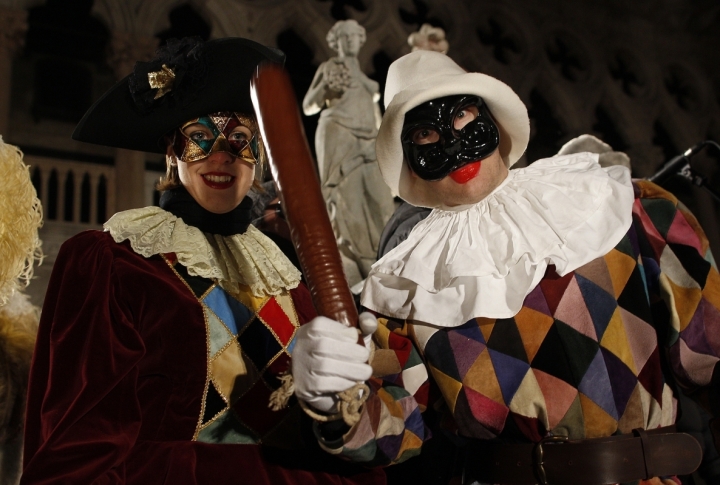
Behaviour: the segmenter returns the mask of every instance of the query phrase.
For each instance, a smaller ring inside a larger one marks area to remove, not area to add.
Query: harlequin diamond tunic
[[[59,252],[46,296],[31,375],[27,412],[23,484],[131,484],[171,483],[175,484],[384,483],[382,472],[370,472],[331,457],[318,448],[307,417],[295,406],[275,412],[268,409],[269,394],[280,385],[276,376],[287,369],[297,327],[315,315],[306,287],[297,285],[294,268],[272,273],[269,266],[284,267],[290,262],[279,260],[279,251],[252,226],[234,243],[204,234],[157,207],[121,212],[111,223],[111,233],[89,230],[67,241]],[[244,263],[251,265],[243,270],[246,286],[231,276]],[[249,257],[231,257],[229,252],[244,253]],[[265,289],[251,292],[250,285]],[[216,273],[217,278],[198,276]]]
[[[635,181],[631,226],[612,250],[561,276],[551,264],[524,299],[518,312],[507,318],[472,318],[458,325],[430,325],[408,319],[379,316],[371,395],[360,422],[341,439],[321,442],[326,449],[349,459],[371,463],[395,463],[417,455],[427,435],[422,413],[435,402],[430,397],[431,383],[439,389],[451,426],[458,435],[484,440],[536,442],[551,434],[580,439],[630,433],[633,428],[650,429],[673,424],[676,417],[676,392],[681,387],[702,394],[718,374],[720,350],[720,278],[706,238],[694,217],[671,194],[648,182]],[[666,378],[662,369],[666,363],[671,371]]]

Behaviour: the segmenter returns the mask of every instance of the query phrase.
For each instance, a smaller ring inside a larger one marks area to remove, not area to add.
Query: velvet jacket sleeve
[[[409,325],[379,316],[378,320],[379,326],[374,335],[375,352],[372,358],[373,376],[368,382],[371,392],[362,409],[360,421],[341,437],[334,440],[325,439],[318,433],[320,445],[328,452],[346,459],[372,466],[399,463],[419,454],[422,445],[430,436],[430,432],[424,422],[422,415],[428,404],[429,381],[426,367],[408,333]]]
[[[22,484],[64,483],[93,483],[111,484],[124,482],[123,461],[136,440],[140,427],[141,415],[135,392],[137,377],[136,363],[143,357],[145,350],[142,340],[131,322],[130,310],[117,298],[121,293],[114,269],[112,250],[107,245],[95,244],[82,237],[61,247],[50,282],[41,319],[30,379],[25,442],[25,463]]]
[[[635,183],[640,195],[636,199],[633,211],[635,223],[643,226],[639,243],[643,257],[643,267],[648,283],[650,301],[661,342],[667,349],[672,370],[680,386],[689,391],[712,385],[718,387],[720,368],[720,277],[706,237],[696,219],[672,194],[649,182],[642,181]]]

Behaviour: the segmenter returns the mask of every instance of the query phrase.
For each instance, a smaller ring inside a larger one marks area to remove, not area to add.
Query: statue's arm
[[[304,114],[308,116],[318,113],[322,108],[325,102],[327,86],[324,77],[325,62],[318,67],[318,68],[311,84],[303,100],[302,106]]]
[[[374,102],[373,105],[376,128],[377,129],[381,128],[380,127],[381,122],[382,118],[382,114],[378,103],[379,97],[379,93],[375,93],[378,95],[373,97]]]
[[[373,101],[376,102],[380,99],[379,84],[365,75],[363,72],[359,77],[367,91],[373,95]]]

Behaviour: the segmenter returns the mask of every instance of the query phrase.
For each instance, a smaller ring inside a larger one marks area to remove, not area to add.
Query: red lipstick
[[[200,175],[204,183],[211,188],[221,190],[229,188],[234,184],[236,177],[230,175],[230,174],[219,172],[211,172]],[[225,180],[228,178],[229,176],[229,180]]]
[[[477,161],[466,165],[450,173],[449,175],[456,183],[460,184],[464,184],[471,180],[479,173],[481,166],[481,161]]]

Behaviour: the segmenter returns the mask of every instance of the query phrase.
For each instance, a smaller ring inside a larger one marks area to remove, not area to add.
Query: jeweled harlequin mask
[[[499,131],[481,97],[469,95],[456,95],[433,99],[406,112],[401,136],[401,140],[404,154],[411,168],[420,178],[430,181],[439,180],[465,165],[484,158],[493,153],[499,144]],[[458,130],[453,127],[457,113],[471,106],[477,107],[478,113],[476,118]],[[419,144],[413,141],[413,137],[420,129],[426,129],[437,134],[433,135],[433,143]]]
[[[216,152],[225,152],[235,157],[252,164],[256,164],[259,156],[258,137],[258,129],[256,121],[252,118],[242,114],[233,112],[217,112],[187,122],[177,129],[174,135],[173,148],[179,160],[186,162],[193,162],[201,160]],[[191,130],[188,134],[186,128],[194,124],[203,125],[196,130]],[[251,132],[250,137],[238,127],[245,127]]]

